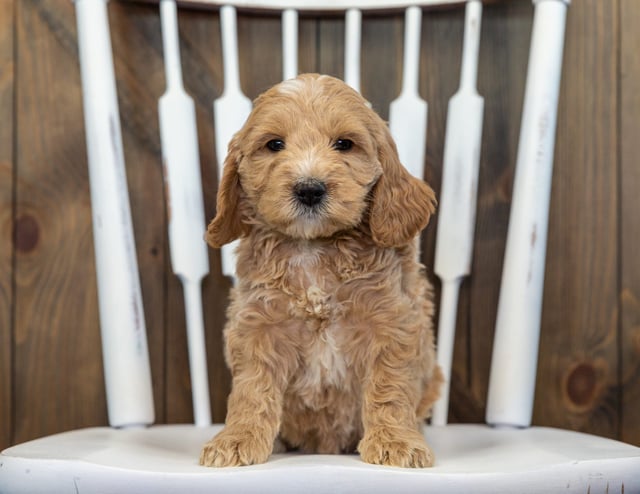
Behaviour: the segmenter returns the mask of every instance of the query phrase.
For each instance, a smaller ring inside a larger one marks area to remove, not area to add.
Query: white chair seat
[[[417,470],[375,466],[363,463],[357,455],[334,455],[274,454],[267,464],[238,468],[213,469],[198,466],[200,446],[220,429],[222,425],[200,428],[190,425],[172,425],[138,429],[89,428],[50,436],[7,449],[0,456],[0,493],[109,493],[142,492],[157,493],[253,493],[277,492],[281,493],[410,492],[519,493],[615,492],[640,493],[640,448],[600,437],[552,428],[496,429],[483,425],[453,425],[425,428],[425,434],[437,457],[436,465],[431,469]]]

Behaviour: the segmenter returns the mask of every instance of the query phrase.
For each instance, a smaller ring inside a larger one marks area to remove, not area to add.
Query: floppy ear
[[[208,244],[212,247],[218,248],[248,233],[249,228],[242,220],[240,209],[240,202],[243,194],[238,173],[238,166],[241,156],[236,137],[230,142],[228,154],[225,159],[222,178],[218,188],[216,216],[209,225],[205,237]]]
[[[386,125],[381,122],[381,128],[378,134],[378,154],[382,167],[382,174],[375,186],[373,191],[369,222],[373,240],[382,247],[389,247],[400,246],[408,243],[428,224],[431,214],[435,211],[436,201],[434,192],[425,182],[412,176],[400,162],[395,144]]]

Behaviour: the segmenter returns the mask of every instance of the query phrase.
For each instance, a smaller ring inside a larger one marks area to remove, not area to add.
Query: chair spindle
[[[237,19],[236,7],[228,5],[220,7],[220,16],[222,43],[224,78],[224,89],[222,95],[214,101],[214,120],[216,144],[216,153],[218,164],[218,177],[220,182],[222,175],[223,164],[227,153],[227,147],[233,136],[243,125],[251,110],[253,103],[241,92],[238,52]],[[222,247],[221,252],[222,270],[223,274],[235,280],[236,262],[235,250],[238,242],[233,242]]]
[[[519,427],[531,426],[536,376],[544,278],[549,207],[557,111],[567,6],[569,0],[534,0],[534,19],[513,190],[513,194],[499,299],[488,393],[486,419],[489,424]]]
[[[144,316],[126,176],[106,0],[75,0],[76,13],[90,183],[100,322],[109,422],[113,427],[142,426],[154,422],[154,405]]]
[[[420,179],[424,179],[424,166],[426,146],[428,104],[419,95],[419,75],[422,11],[420,7],[413,6],[406,9],[405,13],[404,34],[404,47],[401,94],[390,104],[389,119],[390,130],[397,146],[400,160],[410,173]]]
[[[360,69],[361,47],[361,33],[362,13],[360,9],[351,8],[346,11],[345,18],[346,29],[345,38],[345,56],[344,81],[356,90],[360,92]]]
[[[282,14],[283,48],[283,80],[294,78],[298,75],[298,12],[293,9],[285,9]]]
[[[464,36],[459,89],[449,102],[443,162],[443,176],[440,194],[438,230],[434,270],[442,282],[438,327],[437,358],[446,382],[442,389],[441,396],[434,406],[432,424],[444,426],[447,422],[459,289],[463,280],[471,271],[475,225],[479,165],[483,119],[484,99],[477,93],[476,86],[482,10],[482,3],[478,0],[472,0],[466,4]]]
[[[184,295],[191,383],[195,425],[206,426],[211,424],[211,413],[202,304],[201,281],[209,273],[208,252],[203,237],[205,222],[195,107],[193,100],[184,90],[182,81],[176,4],[174,0],[161,0],[160,9],[167,88],[158,103],[161,144],[167,193],[168,229],[172,269],[182,283]]]

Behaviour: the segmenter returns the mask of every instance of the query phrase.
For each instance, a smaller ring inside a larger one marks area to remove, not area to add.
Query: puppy
[[[220,467],[267,462],[278,436],[289,449],[320,453],[359,452],[364,462],[405,467],[425,467],[433,464],[433,455],[424,440],[420,426],[438,396],[443,377],[434,360],[432,288],[424,276],[424,267],[416,261],[417,236],[426,225],[436,205],[432,188],[411,176],[401,164],[388,127],[357,92],[337,79],[322,75],[303,75],[276,85],[258,98],[246,123],[231,141],[217,198],[217,212],[205,236],[211,247],[219,247],[238,238],[237,285],[232,290],[225,335],[226,357],[233,379],[225,428],[202,448],[200,464]]]

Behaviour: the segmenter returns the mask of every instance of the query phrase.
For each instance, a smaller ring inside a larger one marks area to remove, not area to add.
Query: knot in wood
[[[596,369],[591,363],[583,362],[577,364],[570,370],[566,379],[566,396],[573,407],[580,409],[587,409],[592,407],[596,398],[598,385],[598,374]]]
[[[28,253],[34,250],[38,245],[40,234],[40,228],[35,218],[29,214],[23,214],[16,219],[14,229],[14,240],[16,249],[22,253]]]

